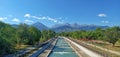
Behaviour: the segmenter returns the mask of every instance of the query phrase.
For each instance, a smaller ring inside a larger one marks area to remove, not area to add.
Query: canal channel
[[[49,55],[48,57],[79,57],[75,52],[65,40],[64,38],[58,38],[57,42],[53,49]]]

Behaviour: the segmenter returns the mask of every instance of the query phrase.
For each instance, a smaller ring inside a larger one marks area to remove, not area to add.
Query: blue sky
[[[5,23],[15,24],[24,23],[31,24],[36,22],[40,22],[50,27],[51,26],[55,24],[70,23],[87,24],[105,25],[114,26],[120,26],[120,0],[0,0],[0,21],[7,22]]]

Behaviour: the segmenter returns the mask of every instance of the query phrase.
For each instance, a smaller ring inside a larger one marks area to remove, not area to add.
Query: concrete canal
[[[75,52],[65,40],[64,38],[59,38],[57,41],[57,42],[52,51],[49,55],[48,57],[79,57]]]

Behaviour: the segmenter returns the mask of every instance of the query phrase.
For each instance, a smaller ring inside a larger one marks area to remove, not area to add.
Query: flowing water
[[[49,57],[79,57],[69,45],[65,40],[66,39],[60,38],[59,38],[54,48],[50,54]]]

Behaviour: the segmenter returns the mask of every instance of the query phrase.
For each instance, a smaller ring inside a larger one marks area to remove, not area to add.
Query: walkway
[[[38,57],[48,57],[48,56],[54,47],[54,46],[56,43],[57,39],[56,38],[54,42],[53,40],[53,42],[45,51],[41,53]]]
[[[52,39],[49,43],[48,41],[48,44],[44,45],[42,48],[35,52],[31,55],[28,57],[37,57],[46,49],[50,46],[53,41]]]
[[[120,55],[120,52],[115,51],[106,49],[107,48],[104,48],[91,44],[83,42],[81,42],[90,46],[91,46],[95,47],[108,52],[118,55]]]
[[[77,47],[82,51],[85,53],[90,57],[104,57],[100,55],[84,47],[72,41],[67,38],[64,38],[73,44]]]

